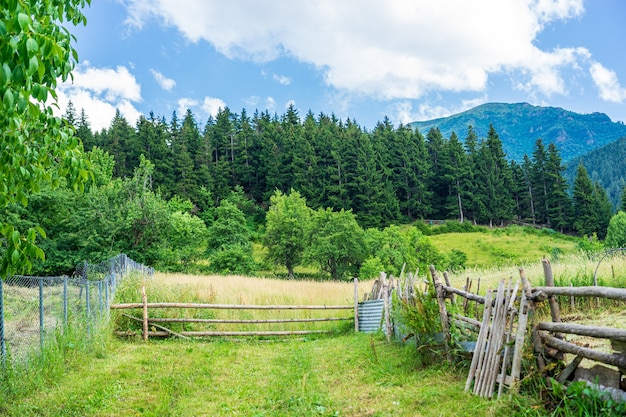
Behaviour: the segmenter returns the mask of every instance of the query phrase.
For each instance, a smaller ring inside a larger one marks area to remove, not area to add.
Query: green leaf
[[[23,31],[27,30],[30,23],[30,18],[27,14],[23,13],[19,13],[18,16],[18,23],[20,27]]]
[[[9,68],[9,65],[5,63],[6,64],[2,64],[2,68],[0,68],[0,86],[5,86],[11,79],[11,68]]]
[[[7,89],[4,94],[3,99],[3,104],[5,108],[5,111],[8,111],[13,107],[14,103],[14,98],[13,93],[11,89]]]
[[[33,38],[28,38],[26,44],[27,51],[31,56],[38,51],[39,47],[37,41]]]
[[[13,251],[11,257],[11,264],[15,265],[19,264],[20,258],[20,254],[18,250],[16,249],[14,250]]]
[[[29,61],[28,72],[29,75],[33,75],[38,70],[39,66],[39,61],[37,57],[38,56],[32,56]]]
[[[20,242],[20,235],[19,231],[15,230],[16,231],[13,231],[11,235],[11,239],[14,245],[14,246],[18,246]]]

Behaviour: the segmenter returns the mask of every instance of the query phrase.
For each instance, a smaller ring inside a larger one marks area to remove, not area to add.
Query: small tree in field
[[[299,192],[292,190],[288,196],[277,189],[270,199],[271,205],[266,216],[266,233],[263,241],[268,250],[266,257],[270,261],[276,264],[283,265],[287,268],[289,278],[294,279],[294,267],[301,263],[306,244],[306,231],[312,211],[307,207],[305,198],[301,196]]]
[[[306,254],[308,259],[319,264],[321,270],[330,273],[332,280],[342,280],[349,274],[356,275],[366,257],[366,250],[364,240],[364,232],[357,222],[354,214],[350,211],[343,211],[335,212],[329,208],[325,209],[319,209],[313,214],[308,233],[309,244]]]
[[[626,247],[626,212],[620,211],[611,218],[607,231],[605,243],[607,247],[614,248]]]

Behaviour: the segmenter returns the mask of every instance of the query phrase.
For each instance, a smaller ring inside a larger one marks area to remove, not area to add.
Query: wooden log
[[[548,287],[554,287],[554,278],[549,259],[544,258],[542,261],[543,269],[544,270],[545,284]],[[553,322],[561,322],[560,315],[560,309],[557,301],[555,295],[550,295],[548,299],[549,304],[551,313],[551,317]]]
[[[153,324],[152,323],[153,327],[161,329],[161,330],[169,332],[171,334],[181,338],[187,339],[189,338],[179,333],[175,332],[170,329],[164,327],[157,324]],[[136,321],[144,321],[141,319],[127,314],[123,314],[123,316],[127,317]],[[146,329],[146,333],[148,332]],[[150,321],[150,319],[147,320]]]
[[[354,324],[355,332],[359,332],[358,306],[358,278],[354,278]]]
[[[430,270],[432,277],[434,285],[436,298],[438,303],[440,318],[442,325],[442,330],[444,337],[445,347],[444,347],[447,361],[450,361],[451,359],[449,347],[450,347],[450,329],[449,325],[447,312],[445,304],[445,296],[442,284],[439,279],[436,272],[434,265],[430,265]]]
[[[508,286],[509,288],[505,290],[505,286],[504,281],[500,281],[496,298],[496,304],[493,315],[492,328],[488,348],[482,384],[479,393],[482,397],[489,398],[493,395],[495,385],[495,381],[501,361],[500,351],[503,343],[503,336],[506,329],[506,319],[507,307],[509,299],[507,294],[510,289],[510,283]]]
[[[143,317],[142,336],[143,340],[146,341],[148,340],[148,309],[147,296],[145,286],[142,286],[141,292],[142,300]]]
[[[183,335],[192,337],[225,336],[280,336],[303,335],[322,334],[333,333],[329,330],[303,330],[301,331],[189,331],[181,332]]]
[[[484,297],[467,292],[463,290],[459,289],[446,285],[442,285],[442,289],[446,292],[453,293],[465,298],[469,300],[476,301],[477,303],[484,304],[485,302],[485,297]]]
[[[533,293],[541,291],[549,295],[559,295],[581,297],[597,297],[617,300],[626,301],[626,289],[622,288],[585,286],[583,287],[550,287],[541,286],[533,288]]]
[[[245,310],[342,310],[353,309],[353,305],[325,305],[321,306],[307,305],[243,305],[221,304],[187,303],[180,303],[172,302],[170,303],[147,303],[147,308],[179,308],[202,309],[222,309]],[[113,304],[109,307],[112,309],[132,309],[143,308],[143,303],[124,303],[122,304]]]
[[[325,317],[321,318],[302,318],[280,319],[214,319],[188,318],[148,318],[149,323],[203,323],[226,324],[260,324],[283,323],[294,323],[317,322],[344,321],[353,320],[352,317],[339,318],[335,317]]]
[[[559,383],[564,384],[575,371],[583,359],[583,357],[581,356],[576,356],[574,360],[563,369],[559,375],[558,374],[557,380]]]
[[[569,353],[599,362],[621,368],[626,368],[626,355],[602,352],[592,349],[579,346],[570,342],[567,342],[547,334],[539,333],[546,345],[553,347],[565,353]]]
[[[452,288],[451,284],[450,283],[449,276],[447,271],[444,271],[443,274],[446,287],[451,288]],[[455,302],[454,292],[450,295],[451,302],[454,306]]]
[[[483,319],[476,345],[466,383],[465,389],[466,393],[470,389],[472,382],[475,378],[479,363],[481,363],[484,352],[484,347],[489,331],[489,319],[491,312],[492,305],[491,301],[492,297],[492,291],[488,289],[485,298],[486,302],[486,306],[483,312]]]
[[[479,303],[477,302],[475,302],[475,314],[477,321],[479,318],[479,306],[478,308]],[[478,277],[477,282],[476,296],[480,294],[480,281],[481,283],[480,277]]]
[[[584,325],[569,323],[561,323],[539,322],[538,325],[540,330],[544,330],[552,332],[558,332],[598,338],[603,338],[621,341],[626,341],[626,330],[614,328]]]
[[[468,292],[466,293],[471,293],[471,288],[472,282],[469,277],[466,277],[466,283],[463,289],[463,291]],[[463,315],[467,317],[467,312],[469,303],[469,299],[466,297],[464,297],[463,304]]]
[[[525,275],[524,269],[520,267],[519,271],[522,282],[522,293],[518,317],[517,332],[515,337],[515,341],[511,369],[511,376],[512,384],[509,386],[518,382],[521,374],[521,366],[526,334],[528,325],[528,319],[533,309],[532,302],[527,298],[528,288],[527,281]]]
[[[510,295],[509,304],[508,302],[507,310],[509,313],[509,327],[506,333],[505,347],[501,369],[500,380],[500,384],[498,390],[498,398],[500,398],[502,394],[504,386],[506,382],[506,373],[508,364],[510,349],[511,336],[513,329],[513,325],[514,319],[516,312],[514,309],[514,304],[516,299],[517,293],[519,287],[520,281],[518,280],[513,290]]]
[[[323,334],[332,333],[332,331],[318,330],[310,330],[306,331],[252,331],[248,332],[206,331],[205,332],[199,331],[190,331],[180,332],[181,335],[192,337],[219,337],[242,336],[291,336],[302,335]],[[148,331],[150,337],[166,337],[171,336],[171,333],[167,331]],[[116,331],[115,334],[119,336],[136,336],[138,333],[131,331]]]
[[[480,329],[482,324],[477,320],[458,314],[453,314],[452,317],[456,319],[469,324],[478,329]]]

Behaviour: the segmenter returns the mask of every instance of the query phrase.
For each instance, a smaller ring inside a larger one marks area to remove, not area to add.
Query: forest
[[[491,126],[486,138],[478,138],[470,125],[461,139],[455,132],[446,139],[437,128],[424,134],[406,125],[394,126],[386,117],[369,132],[350,119],[343,121],[332,115],[307,113],[303,118],[292,105],[281,115],[256,112],[250,117],[244,108],[239,115],[224,108],[201,128],[189,109],[181,120],[174,111],[169,121],[152,113],[131,126],[118,111],[109,128],[93,133],[84,111],[77,112],[70,102],[64,117],[82,143],[93,172],[83,193],[68,187],[44,189],[30,196],[28,207],[10,203],[2,212],[21,230],[38,227],[49,237],[40,242],[48,260],[34,262],[34,273],[46,274],[67,273],[84,260],[96,261],[121,251],[138,260],[169,270],[191,270],[205,259],[213,272],[252,273],[260,267],[252,258],[252,243],[262,243],[267,250],[266,260],[284,266],[292,278],[294,266],[302,263],[315,264],[335,279],[358,274],[361,268],[395,265],[417,255],[388,256],[379,254],[385,239],[417,242],[420,238],[419,226],[413,235],[399,237],[397,225],[422,224],[434,220],[455,220],[468,229],[477,225],[493,227],[517,222],[582,236],[604,238],[614,210],[604,189],[590,178],[583,165],[579,165],[573,189],[568,188],[559,151],[552,143],[547,147],[536,137],[532,155],[525,155],[521,164],[507,158],[496,130]],[[299,221],[300,230],[285,232],[286,218],[299,210],[304,213]],[[462,254],[437,255],[443,268],[462,263]],[[338,235],[353,243],[339,249]]]

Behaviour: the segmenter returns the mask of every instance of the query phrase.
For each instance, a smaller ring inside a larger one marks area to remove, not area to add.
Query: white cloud
[[[584,13],[583,0],[367,0],[321,0],[313,2],[296,2],[289,0],[276,0],[265,2],[227,2],[216,0],[186,0],[183,8],[180,0],[156,0],[148,6],[143,0],[127,0],[128,24],[141,28],[151,19],[176,28],[191,42],[206,41],[228,58],[266,62],[285,56],[313,65],[321,72],[326,83],[336,89],[383,99],[414,99],[436,90],[456,92],[484,92],[491,74],[508,73],[521,77],[520,87],[546,95],[567,93],[562,71],[588,59],[589,53],[585,48],[562,48],[544,51],[535,44],[536,37],[549,22],[576,18]]]
[[[82,108],[88,117],[92,130],[97,131],[110,127],[117,108],[131,125],[135,123],[141,114],[133,104],[142,101],[140,84],[125,66],[119,66],[114,69],[93,67],[86,61],[73,71],[74,80],[68,79],[68,81],[60,84],[57,90],[58,95],[59,113],[63,114],[70,100],[79,113]]]
[[[488,101],[487,96],[482,96],[477,98],[469,100],[463,100],[460,106],[452,108],[426,102],[421,102],[415,110],[411,101],[405,100],[393,103],[388,109],[390,119],[395,124],[407,124],[416,121],[430,120],[445,117],[465,111]]]
[[[250,96],[242,100],[245,105],[249,107],[254,108],[258,110],[263,111],[267,110],[271,112],[275,110],[276,104],[275,99],[270,96],[266,97],[264,100],[258,96]]]
[[[590,72],[593,80],[599,91],[601,99],[612,102],[621,103],[626,99],[626,88],[623,88],[620,84],[616,74],[613,70],[608,69],[599,63],[595,62],[590,66]]]
[[[176,84],[176,81],[165,76],[160,72],[154,69],[150,69],[150,70],[154,77],[156,81],[163,90],[167,91],[171,91]]]
[[[283,85],[287,85],[291,84],[291,78],[288,77],[283,75],[274,74],[272,79]]]
[[[219,111],[226,108],[226,103],[221,99],[207,96],[204,99],[201,106],[202,110],[207,114],[215,117]]]
[[[191,98],[182,98],[177,101],[178,106],[176,111],[179,118],[182,118],[186,113],[188,109],[192,109],[198,105],[200,103],[196,100]]]

